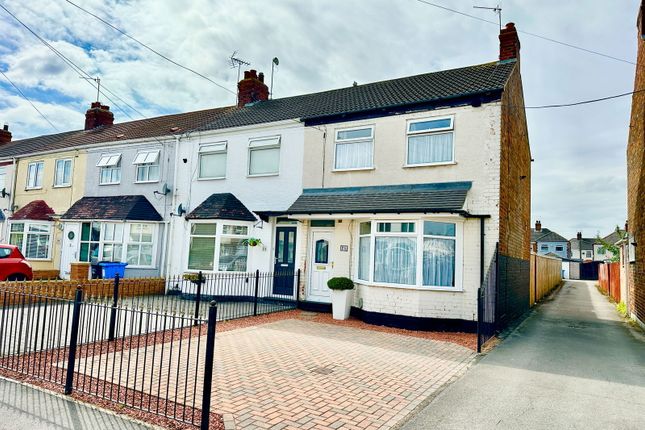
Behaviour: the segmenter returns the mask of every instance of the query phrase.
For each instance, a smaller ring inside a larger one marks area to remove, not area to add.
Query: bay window
[[[336,131],[335,146],[335,157],[334,170],[368,169],[373,167],[374,127],[365,127],[363,128],[356,128]]]
[[[120,183],[121,175],[121,168],[120,164],[121,158],[121,154],[103,154],[97,163],[97,167],[100,167],[100,179],[99,184],[104,185],[116,184]]]
[[[248,238],[249,226],[245,225],[222,223],[193,223],[191,227],[188,263],[188,270],[218,271],[227,272],[246,272],[248,267]]]
[[[79,261],[95,263],[102,261],[127,262],[129,267],[154,268],[154,255],[156,232],[155,224],[141,223],[101,222],[84,222],[81,226],[80,251]]]
[[[453,136],[454,126],[452,117],[445,117],[443,118],[438,118],[418,120],[408,122],[407,129],[407,158],[406,165],[410,166],[427,165],[454,162],[453,143]]]
[[[136,167],[136,183],[156,182],[159,181],[160,173],[159,158],[160,150],[155,150],[153,151],[146,151],[138,152],[133,162]]]
[[[217,143],[201,145],[199,149],[199,179],[220,179],[226,177],[227,149],[227,142],[219,142]]]
[[[460,224],[456,223],[425,220],[403,221],[383,221],[373,220],[359,223],[358,230],[358,251],[357,278],[364,281],[382,284],[422,287],[453,288],[458,285],[456,266],[460,253],[457,246]]]
[[[253,176],[275,175],[279,173],[280,159],[280,136],[268,138],[256,139],[250,140],[249,147],[249,152],[248,175]]]
[[[18,247],[26,259],[39,260],[46,260],[50,258],[51,244],[51,224],[47,223],[25,222],[19,223],[11,223],[10,230],[9,243]]]

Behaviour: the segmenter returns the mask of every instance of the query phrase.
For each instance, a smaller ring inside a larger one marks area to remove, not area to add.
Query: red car
[[[18,248],[13,245],[0,244],[0,281],[12,281],[33,280],[33,274],[31,266],[26,260]]]

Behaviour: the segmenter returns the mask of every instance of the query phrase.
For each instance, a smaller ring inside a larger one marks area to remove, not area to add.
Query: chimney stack
[[[10,143],[12,139],[12,134],[9,130],[9,128],[8,124],[4,124],[3,128],[0,131],[0,145],[3,144]]]
[[[577,234],[577,240],[582,240],[582,234],[583,233],[579,232]]]
[[[268,100],[269,96],[269,88],[264,82],[264,74],[262,73],[257,74],[256,70],[244,71],[244,77],[238,84],[238,107],[243,107],[247,104],[255,102]]]
[[[113,113],[109,110],[109,106],[103,105],[98,101],[92,103],[90,109],[87,110],[85,116],[85,125],[84,130],[90,130],[98,127],[105,126],[109,126],[113,125],[114,121],[114,117]]]
[[[520,54],[520,43],[517,31],[514,23],[506,23],[506,27],[500,30],[499,40],[500,42],[500,49],[499,60],[502,61],[511,59],[515,59],[519,60]]]
[[[539,220],[538,219],[535,223],[535,231],[539,232],[540,230],[541,232],[541,221]]]

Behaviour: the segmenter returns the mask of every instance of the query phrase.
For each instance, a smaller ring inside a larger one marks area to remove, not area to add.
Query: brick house
[[[638,52],[634,88],[635,92],[632,97],[632,106],[629,137],[627,149],[628,223],[628,239],[623,249],[625,263],[628,264],[627,271],[627,300],[628,310],[632,317],[645,326],[645,178],[645,51],[645,2],[641,2],[638,15],[637,25]]]
[[[285,213],[289,219],[298,220],[300,251],[296,257],[304,275],[300,293],[302,306],[314,309],[327,309],[331,298],[325,282],[332,276],[347,276],[356,282],[353,312],[367,322],[419,329],[447,327],[473,331],[477,318],[477,291],[498,245],[499,284],[498,305],[500,319],[512,319],[529,307],[530,202],[531,159],[525,115],[519,57],[520,43],[513,23],[501,30],[499,61],[309,95],[306,106],[319,106],[318,112],[308,112],[305,121],[304,191]]]

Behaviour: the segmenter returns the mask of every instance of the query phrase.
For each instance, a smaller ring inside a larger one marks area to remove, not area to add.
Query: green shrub
[[[346,277],[335,277],[329,279],[327,283],[328,288],[332,290],[350,290],[354,288],[354,284],[352,280]]]
[[[623,302],[621,302],[616,305],[616,307],[618,312],[624,317],[628,316],[627,315],[627,311],[626,304]]]

